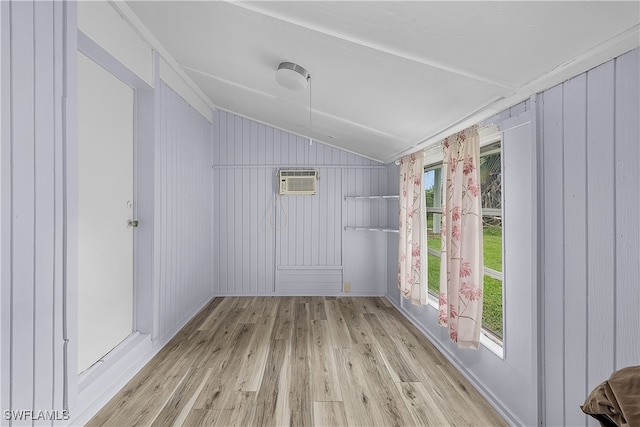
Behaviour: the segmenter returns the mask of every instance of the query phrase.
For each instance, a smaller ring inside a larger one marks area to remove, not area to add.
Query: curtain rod
[[[447,137],[441,139],[434,142],[428,146],[421,150],[418,150],[414,152],[421,152],[428,153],[441,148],[442,141]],[[489,129],[487,128],[497,127],[497,132],[495,133],[500,133],[511,129],[500,130],[497,124],[493,123],[486,123],[481,125],[477,125],[478,130]],[[403,155],[402,155],[397,158],[394,163],[398,166],[400,163],[400,159],[406,155],[412,154],[408,153]],[[426,139],[419,143],[414,146],[415,147],[429,139]],[[450,135],[455,135],[457,132]]]

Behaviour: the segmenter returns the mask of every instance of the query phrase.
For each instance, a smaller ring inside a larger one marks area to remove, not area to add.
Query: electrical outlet
[[[345,282],[344,285],[344,291],[345,293],[349,293],[350,291],[350,282]]]

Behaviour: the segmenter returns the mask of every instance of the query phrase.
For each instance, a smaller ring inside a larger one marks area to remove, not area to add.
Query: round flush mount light
[[[283,62],[278,65],[276,76],[276,80],[279,84],[288,89],[298,91],[305,89],[310,78],[308,71],[303,67],[294,63],[288,62]]]

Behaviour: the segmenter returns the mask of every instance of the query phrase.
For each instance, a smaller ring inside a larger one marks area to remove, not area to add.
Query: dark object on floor
[[[629,427],[640,426],[640,366],[633,366],[624,368],[613,373],[610,378],[599,385],[592,391],[581,408],[583,412],[597,419],[603,427],[617,426],[620,427]]]

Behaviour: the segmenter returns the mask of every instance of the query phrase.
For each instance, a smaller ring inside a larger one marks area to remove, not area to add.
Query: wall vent
[[[318,177],[318,170],[279,170],[278,174],[279,180],[279,194],[284,195],[312,195],[316,194],[316,185]]]

